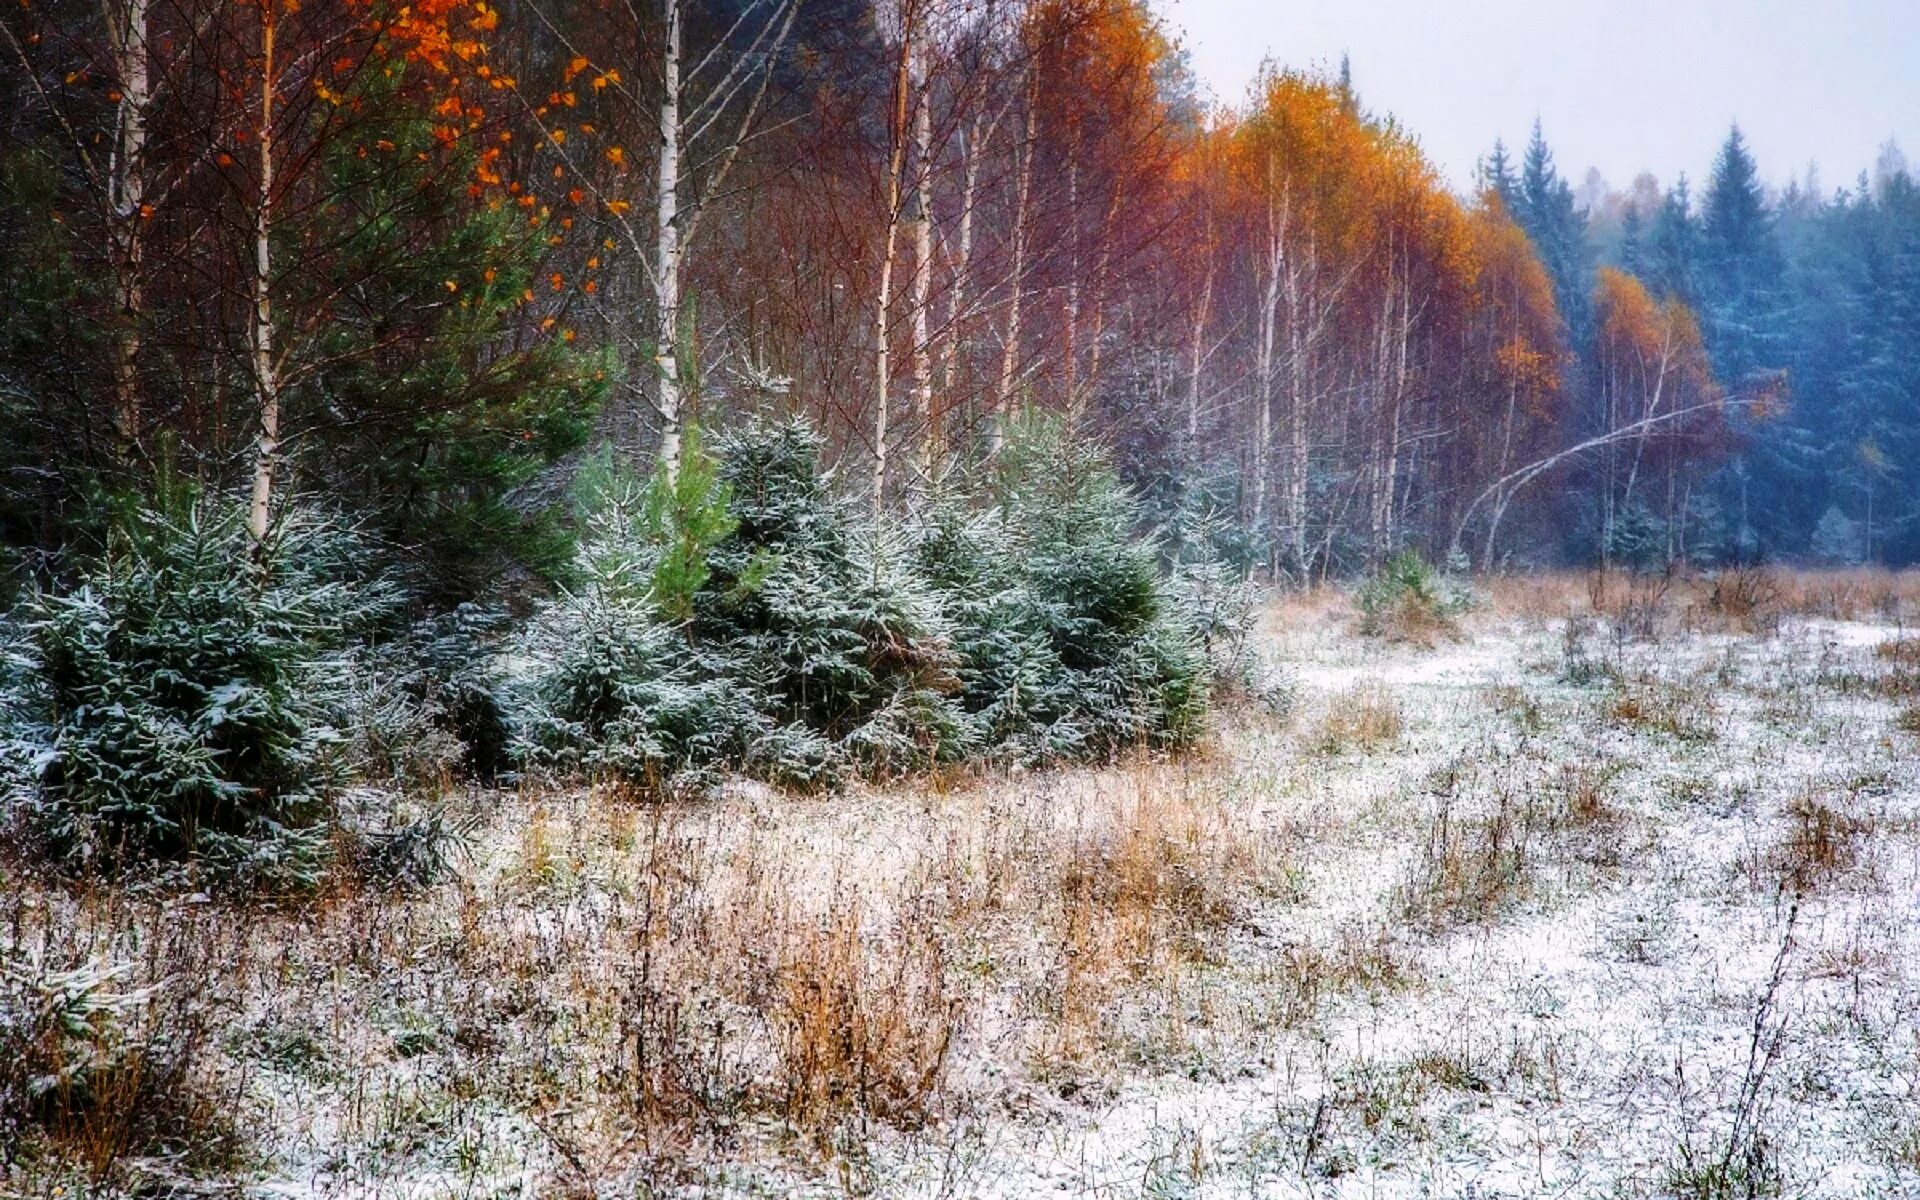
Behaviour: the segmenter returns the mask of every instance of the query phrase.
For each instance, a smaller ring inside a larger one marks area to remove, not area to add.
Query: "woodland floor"
[[[1504,581],[1458,633],[1427,646],[1359,638],[1346,600],[1326,594],[1271,609],[1262,638],[1295,684],[1289,717],[1231,713],[1208,750],[1188,759],[793,798],[739,787],[712,801],[655,807],[605,793],[455,796],[475,816],[471,848],[450,880],[413,894],[376,894],[344,883],[316,902],[245,909],[203,897],[24,884],[0,912],[17,944],[131,964],[128,982],[166,985],[144,1018],[152,1035],[194,1038],[190,1150],[164,1155],[82,1138],[97,1175],[186,1190],[297,1196],[765,1195],[990,1196],[1920,1196],[1920,646],[1900,605],[1804,607],[1739,630],[1671,596],[1654,611],[1589,600],[1576,581]],[[28,1194],[86,1185],[89,1159],[17,1164],[0,1181]]]

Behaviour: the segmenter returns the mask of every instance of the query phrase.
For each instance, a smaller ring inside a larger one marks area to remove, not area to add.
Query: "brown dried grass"
[[[1826,569],[1771,565],[1762,567],[1735,566],[1719,570],[1664,573],[1605,572],[1569,570],[1488,576],[1479,585],[1495,615],[1537,622],[1558,620],[1578,614],[1618,617],[1655,607],[1663,618],[1685,618],[1692,629],[1769,633],[1781,615],[1838,620],[1902,621],[1920,618],[1920,569],[1890,570],[1883,568]],[[1655,605],[1649,596],[1662,578],[1670,581]]]
[[[1315,755],[1332,756],[1350,752],[1369,754],[1387,749],[1398,743],[1404,732],[1404,717],[1398,701],[1385,688],[1372,684],[1360,684],[1336,693],[1329,698],[1318,721],[1307,734],[1306,747]]]

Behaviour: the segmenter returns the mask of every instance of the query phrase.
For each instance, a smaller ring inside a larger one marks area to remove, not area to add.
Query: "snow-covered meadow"
[[[1800,578],[1760,613],[1713,612],[1692,584],[1656,595],[1599,592],[1574,579],[1496,580],[1456,634],[1420,644],[1359,637],[1349,598],[1329,591],[1271,608],[1261,636],[1292,687],[1289,713],[1228,712],[1204,754],[1084,770],[944,780],[805,800],[739,786],[710,801],[651,807],[614,794],[522,793],[459,797],[472,829],[451,879],[411,893],[338,886],[316,901],[237,904],[175,889],[61,888],[10,867],[0,921],[28,952],[122,965],[131,1037],[192,1041],[178,1134],[135,1172],[157,1185],[290,1196],[777,1195],[986,1196],[1908,1196],[1920,1194],[1920,648],[1912,594],[1864,595]],[[15,1164],[8,1185],[38,1194],[85,1181]]]

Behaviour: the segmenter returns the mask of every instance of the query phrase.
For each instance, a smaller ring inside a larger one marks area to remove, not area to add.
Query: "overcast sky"
[[[1737,118],[1770,181],[1779,184],[1817,159],[1825,192],[1852,182],[1890,136],[1920,161],[1920,0],[1154,0],[1188,48],[1194,70],[1219,100],[1239,104],[1263,56],[1287,66],[1336,66],[1342,51],[1350,53],[1356,86],[1368,108],[1397,115],[1457,188],[1469,185],[1475,161],[1499,135],[1518,150],[1538,114],[1563,174],[1578,186],[1591,166],[1621,189],[1646,168],[1667,185],[1680,170],[1702,180],[1730,122]]]

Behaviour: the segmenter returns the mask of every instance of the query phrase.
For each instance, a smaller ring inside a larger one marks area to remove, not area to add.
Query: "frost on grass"
[[[704,800],[646,805],[613,790],[533,789],[487,795],[442,863],[429,830],[383,842],[398,888],[343,887],[281,912],[233,901],[146,903],[26,882],[0,913],[45,972],[93,971],[102,995],[184,1006],[156,984],[201,980],[185,1010],[205,1033],[170,1105],[147,1108],[146,1179],[206,1174],[280,1192],[438,1195],[542,1191],[709,1195],[1681,1196],[1905,1196],[1920,1188],[1916,1143],[1920,936],[1906,902],[1920,885],[1920,781],[1900,715],[1911,702],[1911,653],[1894,623],[1783,612],[1777,620],[1694,618],[1671,596],[1649,617],[1627,593],[1582,613],[1571,671],[1566,611],[1530,594],[1538,615],[1502,603],[1498,585],[1451,639],[1427,647],[1357,635],[1344,600],[1299,601],[1269,648],[1298,682],[1295,716],[1234,715],[1196,755],[858,789],[832,799],[798,798],[734,781]],[[167,1120],[220,1096],[245,1153],[221,1164],[171,1158]],[[70,1134],[35,1115],[15,1179],[45,1179]],[[146,1009],[127,1007],[131,1033],[98,1035],[103,1055],[145,1044]]]

